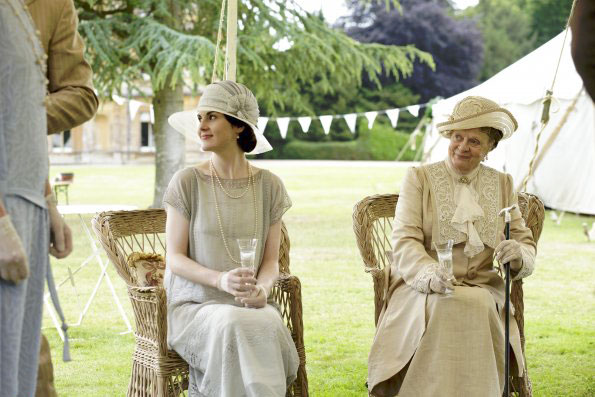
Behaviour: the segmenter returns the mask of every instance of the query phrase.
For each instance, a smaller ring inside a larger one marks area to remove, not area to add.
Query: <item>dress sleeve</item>
[[[430,293],[429,286],[430,276],[435,273],[437,264],[435,260],[426,252],[424,245],[424,235],[422,227],[423,207],[422,197],[423,193],[422,184],[415,168],[409,168],[404,178],[396,208],[392,234],[393,252],[393,261],[396,271],[408,285],[421,292]]]
[[[517,208],[511,212],[510,238],[518,241],[521,245],[521,249],[522,261],[520,270],[516,274],[512,274],[514,280],[518,280],[531,275],[534,269],[536,252],[536,247],[531,230],[526,225],[518,206],[518,196],[514,188],[514,184],[511,176],[507,175],[506,187],[508,194],[508,202],[507,207],[517,203]]]
[[[192,176],[193,174],[191,169],[183,169],[185,170],[178,171],[171,179],[163,198],[163,204],[167,204],[179,211],[188,221],[191,217],[191,199],[190,197],[192,189]]]
[[[289,197],[284,185],[282,181],[277,175],[272,174],[271,185],[271,196],[270,219],[270,226],[280,221],[285,212],[293,205]]]
[[[98,100],[93,89],[91,68],[84,58],[84,43],[77,29],[78,25],[78,19],[73,0],[62,0],[63,5],[52,37],[49,44],[47,66],[48,64],[49,94],[47,105],[47,123],[48,135],[73,128],[92,118],[95,114],[98,106]]]

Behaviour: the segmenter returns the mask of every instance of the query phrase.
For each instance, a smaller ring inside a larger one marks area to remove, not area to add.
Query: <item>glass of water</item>
[[[239,247],[241,267],[252,270],[255,274],[255,258],[256,250],[258,243],[258,239],[246,238],[248,239],[236,239]]]
[[[456,278],[454,276],[452,257],[453,240],[449,240],[445,243],[441,244],[434,243],[434,246],[437,252],[439,263],[442,268],[447,274],[447,280],[452,283],[456,282]],[[445,292],[446,296],[451,294],[455,291],[448,287]]]

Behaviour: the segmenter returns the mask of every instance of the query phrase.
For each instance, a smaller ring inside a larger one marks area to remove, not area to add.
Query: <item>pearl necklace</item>
[[[211,184],[214,198],[216,214],[221,235],[227,255],[235,263],[240,265],[241,261],[234,258],[230,251],[224,231],[222,226],[222,222],[215,189],[215,176],[221,188],[227,196],[233,199],[237,199],[243,197],[251,185],[252,187],[253,195],[254,217],[254,231],[253,238],[256,238],[258,222],[258,211],[256,201],[256,196],[254,179],[251,166],[248,162],[248,185],[245,191],[239,196],[234,196],[228,193],[223,187],[215,171],[212,161],[211,159],[210,162]]]
[[[211,175],[215,174],[214,175],[219,185],[225,194],[229,197],[233,199],[237,199],[243,197],[247,192],[250,186],[250,182],[246,187],[246,188],[242,194],[235,196],[226,191],[222,184],[213,163],[212,158],[208,161],[210,162],[210,167]],[[252,178],[252,170],[249,163],[248,164],[248,173],[249,183]]]

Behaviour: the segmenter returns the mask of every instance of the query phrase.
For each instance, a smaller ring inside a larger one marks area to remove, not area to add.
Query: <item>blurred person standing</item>
[[[0,397],[32,396],[35,389],[40,336],[44,280],[49,263],[48,249],[50,245],[49,218],[44,191],[48,176],[48,160],[46,136],[46,114],[44,106],[46,95],[45,54],[36,34],[33,22],[21,0],[0,0]]]

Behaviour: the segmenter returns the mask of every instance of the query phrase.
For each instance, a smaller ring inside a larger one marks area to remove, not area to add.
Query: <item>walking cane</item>
[[[504,396],[509,397],[509,370],[510,362],[509,364],[510,350],[510,326],[509,322],[510,306],[510,263],[504,264],[505,272],[505,282],[506,286],[505,293],[505,381]],[[506,240],[510,240],[510,227],[511,217],[510,212],[518,207],[514,205],[510,207],[504,208],[499,212],[499,216],[504,216],[505,220],[505,236]]]

